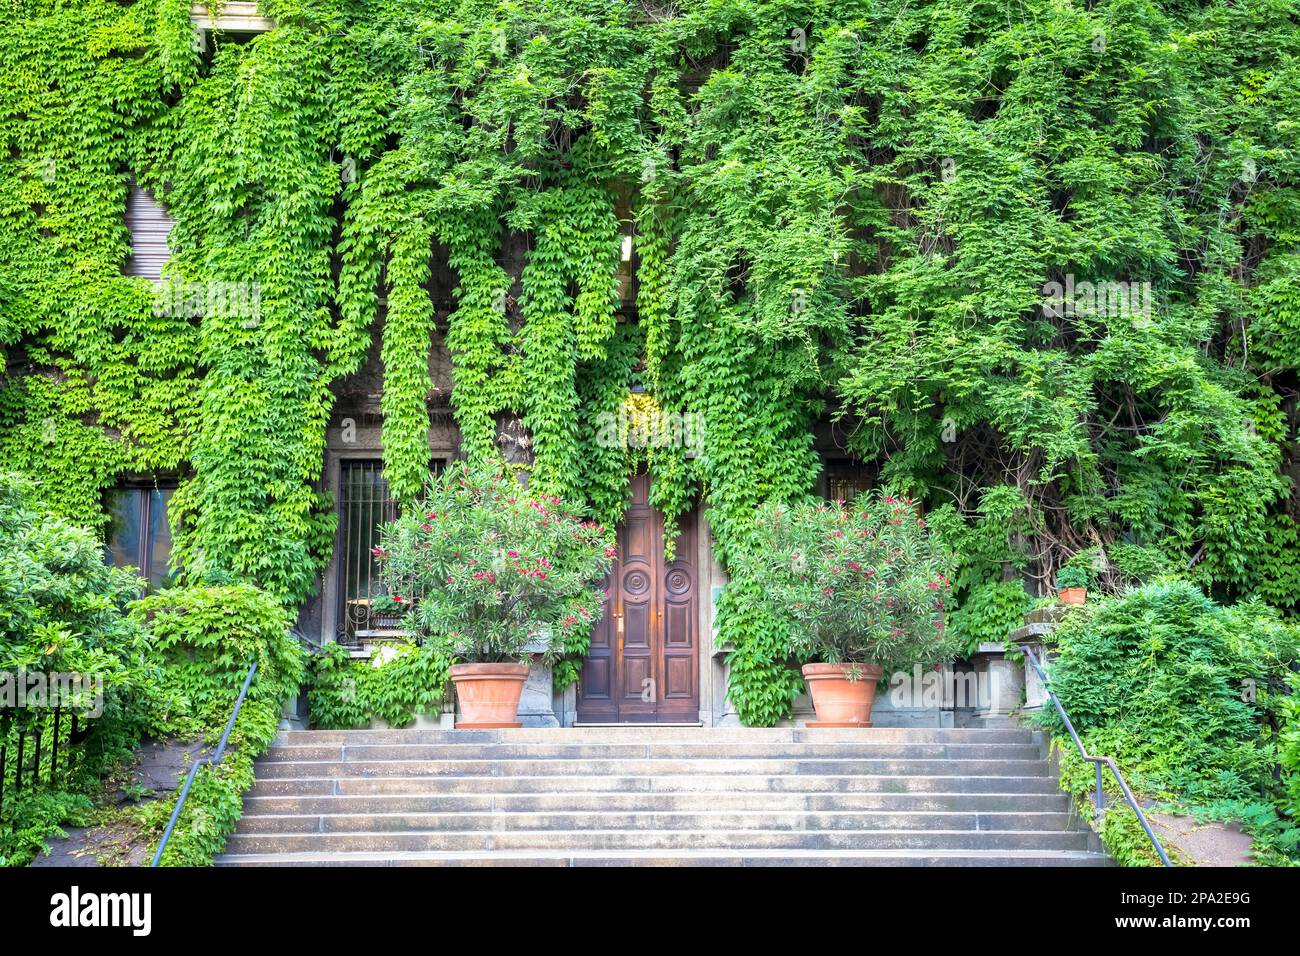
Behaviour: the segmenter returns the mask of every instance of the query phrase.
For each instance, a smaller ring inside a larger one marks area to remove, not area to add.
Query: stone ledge
[[[1025,614],[1024,619],[1027,624],[1054,625],[1063,619],[1077,605],[1055,604],[1032,609]]]
[[[220,7],[220,11],[214,15],[206,4],[194,3],[191,8],[191,18],[195,25],[201,29],[213,29],[226,32],[263,33],[275,28],[276,23],[258,14],[258,3],[244,0],[231,0]]]
[[[1040,643],[1037,639],[1052,634],[1056,628],[1056,623],[1040,622],[1034,622],[1025,625],[1011,632],[1008,636],[1009,641],[1017,643]]]

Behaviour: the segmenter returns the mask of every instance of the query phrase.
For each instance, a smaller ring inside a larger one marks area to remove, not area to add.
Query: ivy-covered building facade
[[[761,502],[887,487],[915,497],[960,564],[949,622],[972,655],[1012,630],[1065,566],[1082,567],[1101,590],[1177,572],[1224,599],[1255,597],[1288,612],[1300,605],[1298,173],[1293,137],[1300,42],[1286,12],[1258,4],[957,7],[947,2],[521,2],[267,1],[208,10],[175,0],[32,2],[0,44],[0,174],[7,184],[0,214],[0,454],[38,485],[45,509],[103,530],[107,555],[162,588],[171,580],[252,581],[295,609],[303,639],[368,648],[396,636],[372,557],[378,528],[450,460],[499,455],[530,470],[530,483],[620,531],[610,602],[569,682],[537,674],[524,703],[536,723],[771,723],[790,718],[800,684],[746,561],[747,532]],[[897,720],[961,721],[951,702]]]

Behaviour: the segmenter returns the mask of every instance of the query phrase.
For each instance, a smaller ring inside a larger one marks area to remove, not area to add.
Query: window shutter
[[[174,222],[151,194],[132,179],[129,183],[126,214],[126,222],[131,235],[132,252],[126,263],[125,271],[127,275],[155,280],[161,279],[162,268],[169,258],[167,240]]]

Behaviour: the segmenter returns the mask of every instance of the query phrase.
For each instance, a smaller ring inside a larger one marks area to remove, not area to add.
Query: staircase
[[[260,761],[243,816],[217,865],[983,865],[1103,865],[1108,862],[1090,831],[1074,817],[1053,776],[1037,735],[1022,729],[887,729],[851,730],[662,728],[642,727],[460,731],[290,731]]]

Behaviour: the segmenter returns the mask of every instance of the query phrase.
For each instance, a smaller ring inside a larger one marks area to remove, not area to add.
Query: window
[[[342,460],[338,500],[339,520],[337,563],[339,601],[337,639],[342,643],[359,643],[368,638],[382,637],[396,629],[396,620],[372,610],[372,600],[387,593],[372,551],[380,542],[380,527],[397,516],[397,507],[382,471],[382,462],[377,459]],[[436,459],[430,462],[430,472],[436,474],[442,470],[444,461]]]
[[[126,263],[125,274],[158,281],[170,255],[168,238],[174,223],[154,196],[131,180],[127,197],[126,218],[132,244],[132,252]]]
[[[826,488],[825,497],[830,500],[841,500],[849,503],[861,492],[869,490],[873,484],[871,474],[863,463],[849,459],[832,459],[825,462],[824,473]]]
[[[165,587],[172,582],[167,565],[173,549],[167,510],[175,485],[132,484],[121,487],[112,493],[110,503],[111,523],[107,537],[106,558],[113,566],[134,568],[147,579],[150,590]]]

